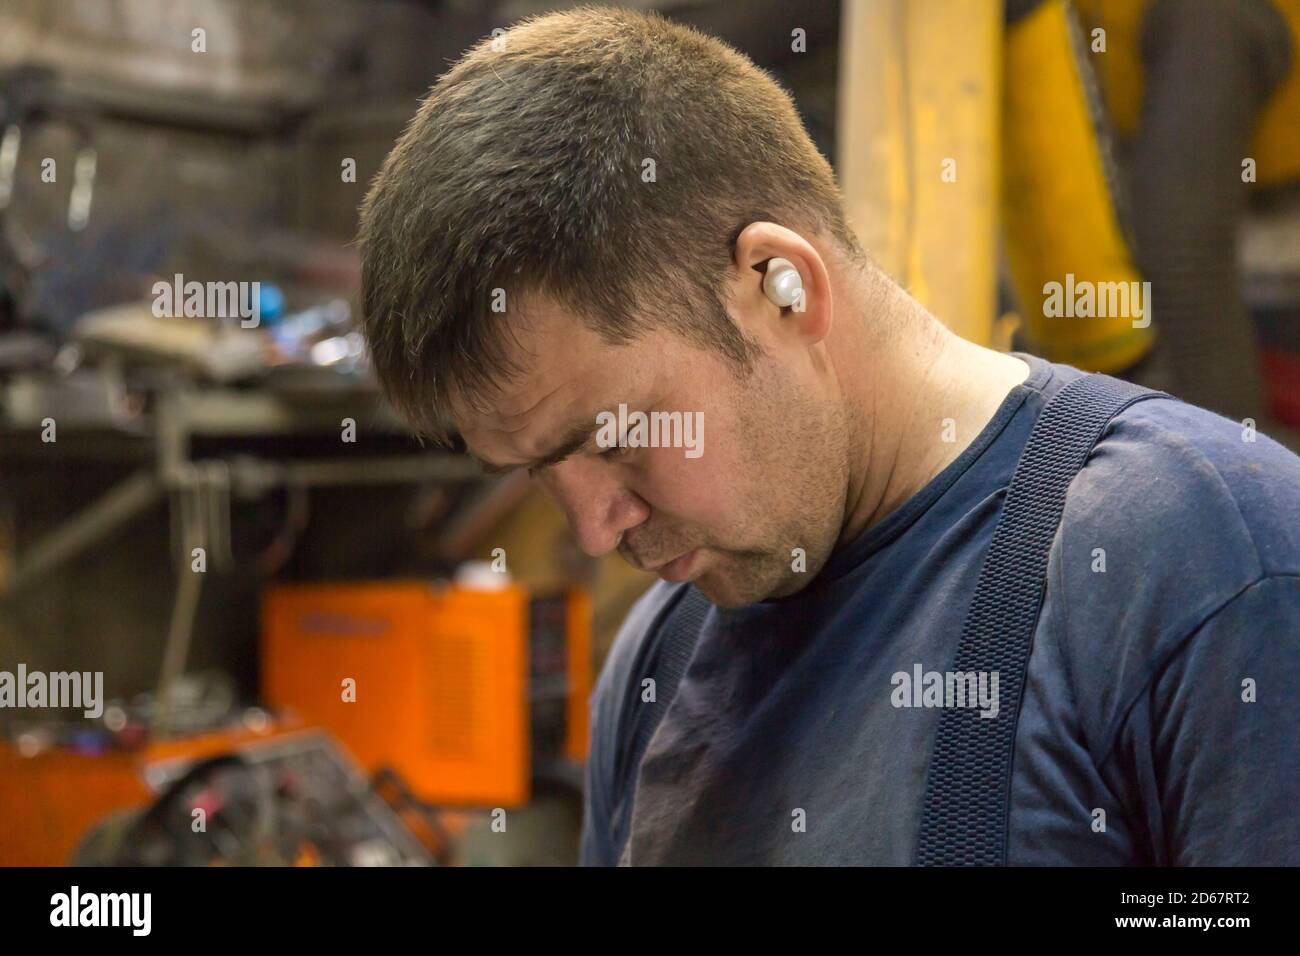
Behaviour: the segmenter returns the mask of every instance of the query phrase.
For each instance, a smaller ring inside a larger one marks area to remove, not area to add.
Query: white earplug
[[[794,265],[788,260],[779,257],[769,260],[763,283],[763,288],[766,295],[774,304],[782,308],[792,307],[802,291],[802,283],[800,275]]]

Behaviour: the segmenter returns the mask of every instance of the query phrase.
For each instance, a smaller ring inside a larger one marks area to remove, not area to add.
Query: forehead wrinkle
[[[544,461],[553,457],[562,452],[570,454],[582,447],[597,429],[597,425],[593,416],[589,419],[584,417],[573,421],[561,431],[555,443],[530,457],[530,461]]]
[[[507,469],[517,467],[531,467],[543,464],[548,464],[551,460],[566,457],[580,449],[598,429],[595,415],[584,415],[570,419],[558,433],[558,437],[537,453],[522,454],[526,461],[513,465],[488,466],[492,469]],[[479,461],[483,464],[483,459],[476,455]]]
[[[561,382],[554,388],[542,395],[528,407],[520,411],[503,413],[503,420],[507,425],[528,415],[545,402],[565,387],[566,382]],[[528,422],[521,422],[518,428],[505,427],[500,430],[507,434],[513,434],[527,427]]]
[[[597,426],[597,413],[587,411],[594,404],[589,401],[590,395],[579,394],[566,403],[560,415],[556,416],[558,427],[548,427],[540,437],[549,443],[537,454],[528,456],[537,459],[544,458],[585,429],[594,432]]]
[[[541,359],[548,364],[533,374],[542,375],[560,370],[563,377],[556,385],[520,411],[498,411],[497,421],[489,426],[491,432],[502,438],[515,439],[541,419],[536,410],[565,391],[571,394],[556,402],[562,413],[547,417],[564,422],[565,427],[561,429],[547,427],[539,437],[545,440],[558,439],[557,444],[543,448],[540,454],[527,456],[530,460],[540,460],[562,445],[565,440],[590,424],[590,431],[595,432],[596,410],[588,414],[570,415],[576,409],[595,408],[602,411],[609,405],[591,402],[592,395],[608,391],[616,381],[624,395],[641,376],[638,370],[626,369],[620,374],[615,374],[606,357],[610,346],[603,342],[597,342],[598,355],[588,356],[575,367],[573,350],[548,350]],[[529,442],[530,448],[537,448],[537,443]],[[540,321],[540,316],[533,315],[534,322]]]
[[[564,403],[561,415],[555,416],[559,423],[558,427],[548,427],[536,429],[540,433],[535,440],[518,443],[525,446],[517,453],[530,463],[542,461],[572,442],[580,432],[586,432],[586,438],[596,430],[596,413],[573,414],[574,410],[586,404],[579,395]],[[512,438],[530,429],[538,421],[535,416],[531,421],[522,422],[517,428],[494,427],[490,430],[499,437]],[[536,408],[559,391],[557,387],[533,405],[529,411]],[[533,452],[540,446],[540,451]]]
[[[570,408],[576,405],[594,390],[603,388],[607,385],[608,369],[599,362],[589,360],[582,363],[580,367],[574,369],[571,362],[560,363],[565,367],[564,377],[556,386],[541,396],[529,406],[516,412],[501,412],[503,428],[497,429],[504,434],[515,434],[527,427],[528,422],[519,420],[526,418],[540,406],[570,386],[574,386],[574,396],[565,403]],[[519,422],[518,427],[511,427],[515,422]]]

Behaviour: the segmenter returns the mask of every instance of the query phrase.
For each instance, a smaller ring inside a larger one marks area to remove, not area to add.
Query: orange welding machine
[[[587,699],[591,684],[591,604],[587,593],[574,590],[555,597],[534,597],[515,584],[489,591],[419,581],[272,586],[264,594],[262,628],[262,688],[264,702],[330,730],[368,771],[395,770],[417,798],[438,805],[518,806],[528,801],[533,777],[541,764],[580,767],[587,751]]]

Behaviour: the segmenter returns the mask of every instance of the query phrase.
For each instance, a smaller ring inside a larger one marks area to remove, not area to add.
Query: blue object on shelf
[[[259,287],[259,312],[262,321],[274,324],[283,316],[285,307],[285,295],[278,285],[268,282],[260,282]]]

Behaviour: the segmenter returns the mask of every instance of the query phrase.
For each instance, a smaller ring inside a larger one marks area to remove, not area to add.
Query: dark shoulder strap
[[[618,739],[622,742],[616,768],[617,793],[614,802],[617,807],[619,797],[630,797],[642,758],[655,731],[675,697],[711,603],[697,588],[688,584],[677,593],[647,637],[644,652],[633,669],[632,682],[626,691],[630,695],[624,707],[627,718]],[[642,702],[640,695],[640,682],[647,677],[655,679],[655,702]]]
[[[1018,462],[967,613],[952,672],[999,672],[999,709],[996,717],[983,718],[975,708],[947,707],[941,712],[929,766],[916,860],[919,865],[1005,865],[1012,756],[1027,663],[1043,597],[1049,554],[1063,511],[1068,486],[1085,463],[1112,417],[1135,402],[1167,395],[1099,374],[1090,374],[1072,382],[1055,395],[1042,410]]]

